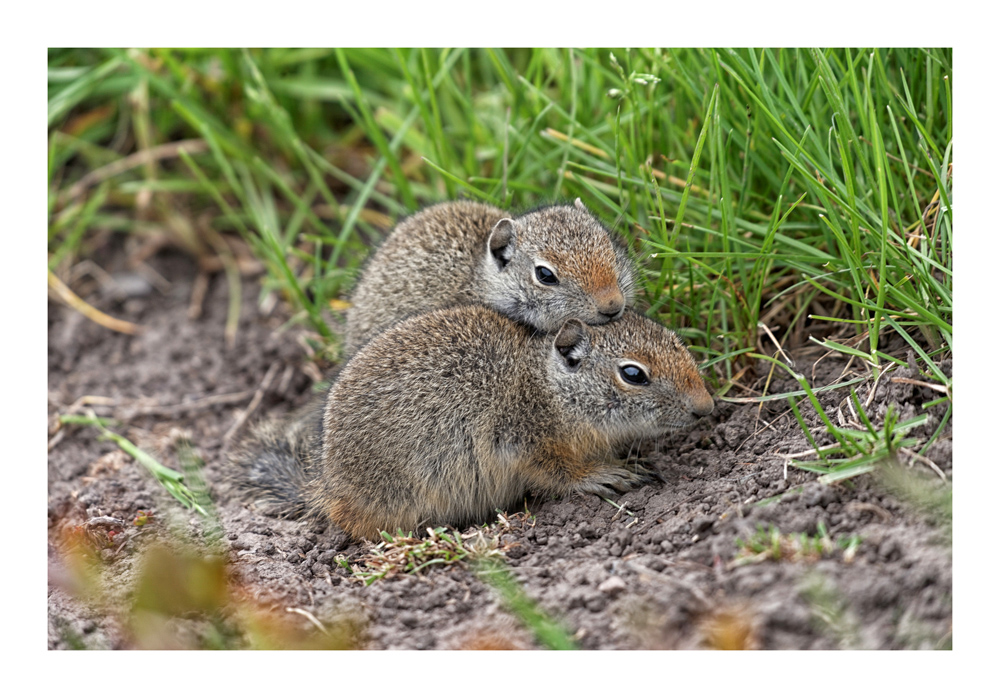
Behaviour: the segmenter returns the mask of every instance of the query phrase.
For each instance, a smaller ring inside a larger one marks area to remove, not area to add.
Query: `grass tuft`
[[[433,566],[454,564],[484,558],[496,557],[503,558],[503,551],[496,536],[487,539],[481,530],[473,533],[466,537],[456,531],[449,532],[445,527],[428,528],[426,538],[399,531],[394,536],[382,530],[381,535],[383,540],[368,550],[360,561],[365,566],[351,565],[344,557],[338,560],[339,564],[349,570],[367,586],[378,580],[392,577],[401,574],[417,574]]]
[[[766,528],[762,524],[758,524],[756,532],[746,541],[738,538],[736,542],[737,552],[732,564],[735,567],[767,561],[783,562],[815,562],[840,550],[844,561],[850,563],[855,556],[861,541],[860,536],[854,535],[833,541],[828,534],[824,525],[821,521],[817,526],[818,530],[817,535],[797,534],[782,534],[778,528],[772,525]]]

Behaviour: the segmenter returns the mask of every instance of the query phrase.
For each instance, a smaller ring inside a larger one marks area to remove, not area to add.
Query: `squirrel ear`
[[[501,269],[509,262],[513,255],[515,244],[515,231],[513,219],[505,218],[497,222],[493,228],[488,239],[488,249],[490,254]]]
[[[575,207],[583,211],[587,211],[586,207],[580,198],[579,197],[575,199],[574,204]]]
[[[590,354],[591,346],[590,338],[585,325],[579,320],[574,318],[566,321],[556,335],[553,344],[557,353],[569,369],[576,369],[580,362]]]

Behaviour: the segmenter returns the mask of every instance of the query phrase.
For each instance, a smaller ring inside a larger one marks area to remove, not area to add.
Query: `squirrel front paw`
[[[600,496],[611,497],[619,493],[626,492],[657,481],[663,482],[663,478],[658,472],[646,468],[636,463],[622,464],[610,464],[588,476],[576,484],[572,491],[580,493],[592,493]]]

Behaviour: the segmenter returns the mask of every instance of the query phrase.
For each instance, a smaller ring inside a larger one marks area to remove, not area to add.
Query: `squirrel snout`
[[[625,298],[621,291],[616,287],[594,297],[599,313],[605,316],[610,320],[619,317],[623,312],[625,308]]]
[[[692,412],[699,417],[706,416],[712,413],[714,409],[714,401],[710,394],[706,391],[702,391],[703,394],[691,396],[689,403]]]

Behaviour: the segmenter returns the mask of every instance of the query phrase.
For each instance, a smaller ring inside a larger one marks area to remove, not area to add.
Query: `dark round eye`
[[[560,282],[553,271],[546,267],[540,265],[535,268],[536,279],[544,285],[556,285]]]
[[[649,385],[649,379],[644,370],[637,366],[632,364],[627,364],[619,367],[619,372],[623,380],[627,383],[638,385]]]

